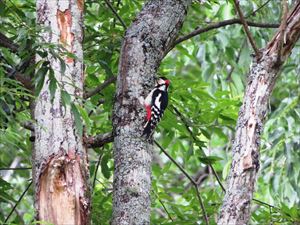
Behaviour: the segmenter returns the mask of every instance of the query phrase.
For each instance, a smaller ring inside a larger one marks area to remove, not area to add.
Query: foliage
[[[231,25],[204,33],[180,44],[167,55],[159,69],[159,73],[171,79],[170,96],[170,104],[157,130],[155,138],[162,146],[184,169],[197,183],[211,224],[215,224],[216,218],[224,194],[208,164],[211,164],[224,184],[230,166],[231,156],[230,150],[239,108],[241,104],[252,52],[240,25]],[[33,1],[9,0],[0,2],[0,32],[7,36],[19,46],[16,53],[0,46],[0,121],[1,125],[0,142],[0,165],[2,177],[0,181],[0,221],[4,222],[12,207],[29,183],[31,175],[29,169],[15,170],[2,170],[10,167],[18,159],[17,167],[31,168],[31,133],[22,126],[22,122],[31,120],[29,102],[35,96],[14,79],[13,72],[21,69],[28,76],[33,76],[38,84],[48,71],[40,71],[41,65],[47,62],[37,62],[30,67],[21,68],[22,63],[26,61],[36,53],[43,55],[43,49],[46,47],[60,54],[59,46],[48,46],[38,41],[38,29],[35,25],[35,6]],[[271,205],[266,205],[257,201],[253,201],[252,224],[289,224],[300,221],[299,209],[300,205],[300,155],[298,150],[300,146],[300,100],[299,89],[300,59],[299,54],[300,46],[296,46],[292,55],[283,68],[270,102],[270,110],[263,134],[261,152],[261,167],[254,198]],[[121,44],[125,29],[109,8],[105,1],[85,1],[85,37],[84,42],[85,90],[90,91],[118,72],[118,63]],[[152,183],[152,224],[203,224],[202,214],[194,187],[187,178],[159,149],[155,147]],[[90,149],[90,175],[93,186],[92,203],[92,224],[109,224],[112,211],[112,144],[107,144],[102,148]],[[93,135],[110,132],[115,85],[111,84],[99,93],[85,100],[82,107],[73,105],[73,111],[77,116],[77,123],[84,123],[86,135]],[[202,5],[197,1],[193,2],[180,35],[188,34],[198,26],[205,27],[211,23],[235,17],[232,1],[210,1]],[[253,15],[251,13],[260,7],[265,1],[241,1],[241,7],[250,21],[277,23],[280,19],[281,6],[272,0]],[[12,224],[29,224],[34,222],[33,192],[30,188],[25,198],[18,205],[16,211],[9,220]],[[142,6],[144,1],[124,1],[114,1],[113,6],[128,27]],[[250,28],[258,47],[263,47],[274,34],[274,29]],[[67,93],[62,93],[65,104],[71,101]],[[37,74],[32,75],[36,68]]]

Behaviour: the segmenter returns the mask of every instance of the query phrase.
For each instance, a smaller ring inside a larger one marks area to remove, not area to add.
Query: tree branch
[[[101,147],[106,144],[114,141],[114,137],[111,131],[107,133],[101,134],[94,136],[84,138],[84,142],[88,148],[92,148]]]
[[[18,50],[19,46],[12,41],[6,36],[2,33],[0,33],[0,46],[7,48],[13,52],[14,53],[16,53]]]
[[[267,5],[271,0],[268,0],[260,6],[255,10],[248,15],[245,16],[245,18],[247,18],[251,16],[253,16],[259,11]]]
[[[121,17],[119,15],[112,5],[108,0],[105,0],[105,2],[111,10],[113,13],[117,18],[118,19],[125,30],[127,29],[127,27],[125,23]]]
[[[26,122],[22,122],[21,125],[23,127],[26,129],[27,129],[33,132],[35,131],[34,124],[30,121],[24,121]]]
[[[193,139],[195,141],[199,141],[198,139],[193,133],[186,121],[184,117],[179,111],[176,107],[172,106],[172,107],[175,112],[179,117],[184,124],[187,130]],[[209,166],[213,173],[216,179],[223,191],[225,191],[225,189],[219,177],[214,168],[210,163]],[[206,155],[203,156],[206,157]]]
[[[31,167],[16,167],[14,168],[0,168],[0,171],[13,170],[29,170],[33,168]]]
[[[287,24],[287,23],[288,5],[287,0],[282,0],[282,5],[283,9],[282,16],[282,21],[280,27],[279,45],[278,49],[277,58],[277,63],[280,63],[281,61],[282,49],[283,45],[285,42],[285,37],[284,37]]]
[[[85,141],[85,142],[90,148],[97,147],[101,147],[105,144],[112,142],[114,137],[113,137],[112,133],[104,133],[106,134],[101,134],[94,137],[88,137]],[[154,142],[170,160],[175,164],[190,181],[193,186],[198,188],[198,184],[171,156],[159,145],[157,141],[154,141]],[[258,203],[267,207],[270,207],[277,210],[277,211],[281,212],[279,208],[268,203],[266,203],[260,200],[253,198],[253,202],[254,201]],[[212,169],[212,171],[214,175],[217,179],[218,183],[225,194],[226,191],[224,186],[220,180],[214,169]],[[10,169],[12,168],[1,168],[0,170],[5,170]],[[13,168],[16,169],[32,169],[30,168]],[[198,197],[199,196],[197,196],[199,201],[200,203],[199,197],[201,198],[201,196]],[[197,195],[198,195],[199,194],[200,196],[199,191],[198,190]],[[97,161],[97,164],[99,164],[99,161]]]
[[[287,23],[285,30],[284,41],[281,52],[281,61],[283,61],[288,57],[291,52],[292,49],[296,43],[300,36],[300,2],[297,2],[294,7],[294,8],[290,10],[286,19]],[[281,30],[279,29],[272,39],[268,44],[266,54],[269,54],[277,52],[278,54],[278,49],[281,42],[280,40]]]
[[[243,49],[246,43],[246,40],[244,40],[241,47],[240,48],[238,52],[238,54],[235,61],[236,65],[238,63]],[[225,80],[228,81],[232,81],[232,74],[235,68],[232,64],[231,67],[231,68],[228,74],[228,75]]]
[[[167,214],[169,219],[173,222],[174,222],[174,221],[167,209],[165,205],[161,199],[160,199],[158,194],[153,190],[152,191],[155,195],[160,203],[164,209],[166,213]]]
[[[282,64],[290,54],[293,48],[300,37],[300,3],[299,1],[291,11],[288,16],[284,42],[282,48],[281,62],[278,65],[277,59],[281,30],[276,33],[273,38],[264,49],[262,53],[262,57],[259,61],[255,60],[251,66],[242,106],[241,106],[237,123],[234,143],[232,147],[233,156],[230,171],[227,180],[227,189],[219,215],[218,224],[246,224],[250,218],[251,208],[250,206],[253,195],[257,173],[259,169],[259,151],[262,131],[265,119],[268,112],[268,103]],[[239,207],[233,207],[233,205],[239,205]]]
[[[180,43],[196,36],[203,33],[216,29],[230,25],[237,24],[242,24],[241,20],[237,18],[233,19],[231,19],[218,22],[214,23],[211,24],[206,27],[202,28],[196,28],[195,30],[188,34],[180,37],[175,41],[172,44],[167,51],[168,52],[173,49],[176,45]],[[249,21],[247,21],[247,24],[250,26],[264,28],[278,28],[279,26],[279,24],[266,23],[260,23]]]
[[[259,49],[258,49],[252,36],[248,27],[247,22],[244,17],[242,12],[239,6],[239,4],[238,0],[234,0],[234,4],[237,12],[240,18],[246,34],[252,47],[253,48],[257,59],[261,58],[260,57],[260,54]]]
[[[175,159],[170,155],[169,155],[167,151],[166,152],[158,142],[154,140],[154,142],[157,146],[179,169],[190,181],[193,185],[196,191],[199,202],[203,215],[205,222],[208,225],[209,223],[209,221],[207,215],[206,210],[203,203],[202,198],[201,198],[197,183],[196,182],[181,166],[181,165],[177,163]]]
[[[117,77],[116,76],[112,76],[110,77],[105,81],[94,89],[90,91],[84,93],[84,99],[87,99],[96,94],[100,92],[105,88],[112,83],[114,83],[115,82]]]
[[[13,76],[15,79],[23,84],[23,86],[29,90],[33,91],[34,87],[34,86],[30,77],[23,74],[24,70],[35,60],[34,53],[32,56],[28,58],[24,61],[19,64],[16,69],[11,69],[7,68],[7,72],[9,77]],[[9,38],[2,33],[0,33],[0,46],[7,48],[14,53],[18,53],[18,51],[19,45],[15,43]]]
[[[14,211],[25,195],[29,189],[32,184],[32,181],[31,181],[26,188],[19,198],[14,206],[6,218],[4,222],[5,225],[6,223],[7,222]]]
[[[100,152],[98,159],[95,170],[94,175],[94,177],[92,185],[92,192],[94,192],[95,185],[97,177],[97,174],[99,167],[103,154],[101,153]]]

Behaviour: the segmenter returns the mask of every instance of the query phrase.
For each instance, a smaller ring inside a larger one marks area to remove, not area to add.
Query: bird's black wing
[[[143,136],[145,135],[148,138],[152,135],[156,126],[161,119],[168,104],[168,93],[165,91],[163,91],[158,89],[154,91],[151,106],[151,116],[150,120],[147,121],[144,127]]]

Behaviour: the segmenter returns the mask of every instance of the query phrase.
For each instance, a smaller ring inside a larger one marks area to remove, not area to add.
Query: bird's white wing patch
[[[154,104],[159,110],[160,108],[161,102],[161,98],[162,94],[160,92],[155,100]]]

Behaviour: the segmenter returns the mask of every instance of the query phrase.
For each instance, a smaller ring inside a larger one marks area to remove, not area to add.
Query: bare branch
[[[100,92],[110,84],[115,82],[117,77],[116,76],[112,76],[110,77],[105,81],[97,87],[94,89],[88,92],[84,93],[84,99],[87,99],[96,94]]]
[[[29,170],[33,168],[31,167],[16,167],[14,168],[0,168],[0,171],[13,170]]]
[[[177,163],[175,159],[170,155],[169,155],[167,151],[166,152],[158,142],[154,140],[154,142],[157,146],[179,169],[190,181],[193,185],[196,191],[199,202],[203,215],[205,222],[208,225],[209,223],[209,221],[207,215],[206,210],[203,203],[202,198],[201,198],[197,183],[196,182],[181,166],[181,165]]]
[[[7,67],[5,70],[6,70],[7,76],[8,77],[12,79],[14,79],[18,81],[27,89],[31,91],[35,90],[34,89],[34,87],[32,81],[30,77],[26,75],[21,72],[19,72],[26,68],[24,68],[22,67],[19,71],[19,69],[17,70],[10,68]]]
[[[90,137],[86,137],[84,141],[88,148],[92,148],[101,147],[106,144],[114,141],[114,137],[111,131],[107,133],[101,134],[94,136]]]
[[[23,127],[26,129],[30,130],[30,131],[34,132],[35,128],[34,129],[34,124],[30,121],[24,121],[26,122],[22,122],[21,125]]]
[[[15,210],[18,205],[21,201],[29,189],[32,184],[32,181],[31,181],[26,188],[19,198],[14,206],[6,218],[4,222],[4,224],[6,224],[12,214]]]
[[[155,195],[162,206],[167,214],[169,218],[173,223],[174,221],[167,209],[165,205],[161,199],[160,199],[158,194],[153,190],[152,191]]]
[[[261,58],[260,57],[260,54],[259,49],[258,49],[252,36],[248,27],[247,22],[244,17],[242,12],[239,6],[239,4],[238,0],[234,0],[234,4],[240,18],[244,28],[246,34],[252,47],[253,48],[257,59]]]
[[[179,112],[177,108],[173,106],[173,108],[176,113],[181,119],[182,121],[185,125],[188,131],[194,140],[195,140],[196,137],[195,136],[190,129],[182,114]],[[226,192],[226,190],[219,177],[212,165],[209,165],[215,177],[216,178],[219,185],[224,193]],[[279,211],[281,210],[279,208],[268,203],[266,203],[260,200],[253,198],[253,202],[254,201],[260,204],[265,206],[270,207]],[[156,144],[156,141],[155,142]]]
[[[101,98],[101,100],[100,98],[98,102],[94,108],[94,109],[91,110],[88,114],[88,116],[91,116],[95,111],[96,113],[96,109],[102,104],[105,103],[105,99],[103,98]]]
[[[170,46],[167,52],[168,52],[173,49],[176,45],[180,43],[196,36],[209,31],[223,27],[230,25],[237,24],[242,24],[241,20],[236,18],[237,19],[231,19],[218,22],[214,23],[211,24],[206,27],[202,28],[196,28],[195,30],[188,34],[180,37]],[[264,28],[278,28],[279,26],[279,24],[264,23],[260,23],[249,21],[247,21],[247,24],[250,26]]]
[[[177,115],[179,116],[181,120],[184,124],[187,130],[193,139],[195,141],[199,141],[197,137],[194,135],[187,122],[183,115],[182,115],[176,107],[172,106],[172,107]],[[223,191],[225,191],[225,189],[219,177],[214,168],[210,163],[209,166],[211,169],[216,179]],[[206,157],[206,155],[203,156]]]
[[[250,217],[250,205],[253,198],[253,193],[259,167],[259,151],[262,131],[268,110],[268,103],[282,64],[290,54],[293,48],[300,37],[300,1],[295,6],[290,12],[288,16],[286,30],[284,36],[284,42],[282,48],[281,61],[278,65],[277,60],[278,50],[280,43],[281,28],[277,32],[262,52],[262,57],[259,61],[255,60],[251,67],[245,92],[243,103],[240,109],[239,117],[237,123],[234,144],[232,147],[233,156],[227,184],[228,188],[225,195],[218,220],[218,224],[228,224],[233,223],[246,224]],[[243,207],[240,208],[232,207],[233,202],[238,204],[243,201]]]
[[[290,14],[289,12],[286,20],[287,24],[285,30],[284,38],[284,42],[282,43],[280,37],[281,33],[281,29],[279,29],[272,39],[268,44],[266,54],[270,54],[276,52],[278,52],[279,44],[284,44],[282,45],[281,56],[281,63],[288,57],[291,52],[291,51],[298,40],[300,36],[300,2],[299,2],[295,4],[294,8],[290,10]],[[278,62],[277,65],[279,65]]]
[[[121,17],[119,15],[112,5],[108,0],[105,0],[105,2],[111,10],[113,13],[117,18],[120,22],[122,26],[123,26],[126,31],[127,27],[125,23]]]
[[[285,42],[284,37],[287,24],[288,6],[287,0],[282,0],[282,5],[283,9],[282,16],[282,21],[280,26],[280,30],[279,43],[277,57],[277,63],[280,63],[281,61],[282,49],[283,45]]]
[[[246,40],[244,40],[241,47],[240,48],[237,56],[235,61],[236,65],[239,61],[241,54],[242,51],[246,43]],[[228,75],[225,80],[228,81],[232,81],[232,74],[235,68],[232,64],[231,67],[231,68],[228,74]]]
[[[99,167],[103,154],[101,153],[100,153],[98,158],[94,174],[94,177],[92,185],[92,192],[94,192],[95,185],[97,177],[97,174]]]
[[[245,18],[247,18],[251,16],[253,16],[259,11],[267,5],[271,0],[268,0],[260,6],[255,10],[248,15],[245,16]]]
[[[10,49],[12,52],[16,53],[18,51],[18,47],[19,47],[17,44],[13,43],[13,41],[6,36],[4,34],[0,33],[0,46]]]

